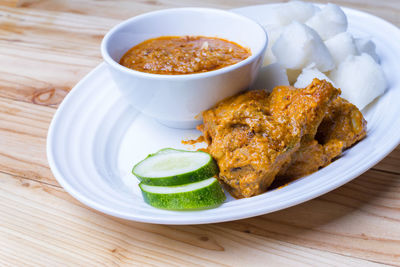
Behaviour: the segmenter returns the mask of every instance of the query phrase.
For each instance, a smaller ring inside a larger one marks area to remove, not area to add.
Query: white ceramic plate
[[[350,31],[358,36],[370,36],[376,44],[383,68],[389,83],[389,89],[365,114],[368,124],[367,137],[351,149],[347,150],[342,157],[328,166],[313,174],[298,180],[283,188],[271,191],[252,198],[236,200],[229,196],[226,202],[216,209],[181,212],[156,209],[144,203],[135,178],[131,173],[132,166],[149,153],[165,147],[196,149],[194,145],[183,145],[180,140],[196,138],[201,134],[195,130],[177,130],[168,128],[141,114],[124,102],[113,82],[104,63],[100,65],[75,86],[57,110],[50,127],[47,142],[47,153],[50,166],[58,182],[74,197],[85,204],[95,209],[114,216],[131,220],[154,223],[171,224],[197,224],[229,221],[264,214],[292,206],[314,198],[332,190],[348,182],[370,168],[383,158],[397,146],[400,140],[400,67],[400,30],[381,19],[362,12],[350,9],[345,9],[349,22]],[[234,11],[256,19],[260,18],[270,5],[244,7]]]

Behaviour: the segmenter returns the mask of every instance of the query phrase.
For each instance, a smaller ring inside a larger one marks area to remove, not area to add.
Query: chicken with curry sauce
[[[341,154],[342,150],[350,146],[365,136],[366,123],[360,111],[353,105],[338,96],[340,91],[324,80],[315,79],[308,87],[301,89],[288,86],[278,86],[270,93],[263,90],[248,91],[224,100],[219,103],[213,108],[203,112],[203,125],[199,126],[208,145],[207,152],[211,154],[220,168],[219,177],[233,196],[239,198],[255,196],[266,191],[276,177],[298,177],[311,173],[328,164],[335,158]]]
[[[290,178],[288,179],[298,178],[310,174],[327,165],[334,159],[341,155],[342,151],[348,148],[366,136],[366,122],[362,114],[355,105],[340,97],[337,97],[330,106],[327,113],[318,128],[316,135],[312,139],[311,137],[307,140],[302,140],[299,150],[294,153],[290,162],[283,166],[278,174],[277,178]]]

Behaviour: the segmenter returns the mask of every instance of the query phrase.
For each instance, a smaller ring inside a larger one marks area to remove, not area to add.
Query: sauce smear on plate
[[[147,40],[133,47],[124,54],[120,61],[121,65],[138,71],[156,74],[167,74],[171,75],[201,73],[219,69],[239,62],[249,57],[251,53],[249,49],[244,48],[233,42],[219,38],[199,36],[164,36]]]

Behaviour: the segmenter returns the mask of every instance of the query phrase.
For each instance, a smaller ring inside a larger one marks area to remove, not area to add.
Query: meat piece
[[[344,148],[348,148],[358,141],[365,137],[366,133],[366,127],[367,123],[359,109],[354,105],[339,96],[331,105],[327,113],[317,131],[316,138],[320,144],[325,144],[338,141],[343,142]]]
[[[318,128],[315,139],[302,141],[299,150],[294,153],[290,162],[284,165],[278,174],[278,179],[285,178],[298,178],[314,172],[320,168],[330,164],[332,160],[340,155],[344,149],[346,149],[365,137],[366,133],[366,122],[358,108],[341,97],[337,97],[331,104],[327,113]]]
[[[336,89],[328,82],[315,79],[307,88],[299,89],[284,86],[276,87],[270,95],[264,91],[249,91],[222,101],[215,107],[202,113],[204,124],[198,127],[203,133],[208,145],[207,150],[217,162],[220,169],[219,179],[226,184],[232,195],[239,198],[244,197],[250,197],[265,192],[283,165],[291,160],[292,154],[298,150],[302,140],[314,136],[331,103],[341,91]]]

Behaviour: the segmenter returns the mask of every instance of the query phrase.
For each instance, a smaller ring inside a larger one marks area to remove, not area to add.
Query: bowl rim
[[[149,12],[127,19],[116,25],[107,32],[101,43],[101,53],[104,60],[107,64],[116,69],[127,74],[149,79],[166,80],[183,80],[196,79],[218,75],[230,72],[243,66],[249,64],[264,54],[268,44],[268,36],[266,30],[257,22],[244,16],[225,10],[213,8],[191,7],[185,7],[181,8],[173,8],[165,9]],[[181,12],[183,11],[196,11],[217,13],[226,15],[238,19],[249,22],[264,33],[260,42],[263,43],[259,49],[255,51],[247,58],[237,63],[215,70],[200,73],[184,74],[176,74],[172,75],[166,74],[156,74],[143,72],[131,69],[121,65],[112,58],[108,52],[107,48],[110,38],[123,27],[136,21],[146,17],[158,15],[163,13],[176,12]]]

